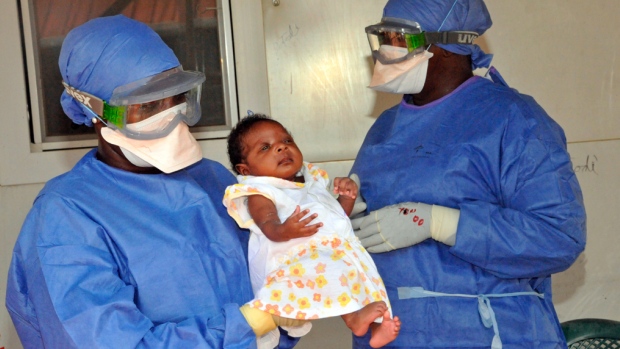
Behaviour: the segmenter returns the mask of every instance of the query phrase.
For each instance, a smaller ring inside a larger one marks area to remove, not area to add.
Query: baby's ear
[[[245,164],[241,163],[236,165],[235,166],[236,171],[242,175],[249,175],[250,173],[248,166]]]

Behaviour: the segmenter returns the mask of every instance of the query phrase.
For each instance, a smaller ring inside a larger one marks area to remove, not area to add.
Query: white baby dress
[[[251,307],[283,317],[309,320],[330,317],[354,312],[375,301],[384,301],[390,306],[385,288],[372,259],[355,236],[349,219],[340,205],[327,189],[329,182],[326,172],[309,163],[305,163],[301,170],[306,183],[299,183],[272,177],[237,176],[239,184],[228,186],[223,201],[229,213],[242,228],[249,228],[251,232],[248,255],[250,273],[255,299],[248,303]],[[246,202],[249,195],[262,195],[273,201],[277,209],[279,218],[283,222],[292,214],[297,205],[319,215],[312,223],[323,222],[323,227],[313,236],[293,239],[285,242],[273,242],[264,235],[249,215]]]

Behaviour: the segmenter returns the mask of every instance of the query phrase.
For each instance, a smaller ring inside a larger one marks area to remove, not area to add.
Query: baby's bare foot
[[[378,318],[385,315],[383,314],[387,312],[387,307],[384,301],[377,301],[379,302],[374,302],[367,305],[363,308],[353,313],[342,315],[342,317],[346,324],[356,336],[362,336],[367,333],[369,326]],[[389,311],[388,313],[388,319],[389,317]]]
[[[398,336],[401,326],[401,322],[396,315],[392,320],[388,311],[386,311],[383,316],[383,322],[379,324],[380,323],[374,323],[370,326],[371,330],[371,338],[369,343],[371,347],[375,348],[379,348],[389,343],[394,340]]]

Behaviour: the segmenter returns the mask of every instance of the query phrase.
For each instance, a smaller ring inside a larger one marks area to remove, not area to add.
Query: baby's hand
[[[352,199],[356,199],[358,192],[358,187],[356,183],[350,178],[346,177],[335,177],[334,180],[334,193],[339,195],[348,197]]]
[[[282,226],[281,236],[287,240],[314,235],[324,223],[317,223],[310,225],[308,224],[319,215],[315,213],[305,218],[302,218],[310,212],[307,210],[301,211],[298,205],[293,213],[293,214],[282,223],[281,228]]]

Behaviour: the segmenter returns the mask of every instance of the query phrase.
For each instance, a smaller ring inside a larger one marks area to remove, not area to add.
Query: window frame
[[[95,145],[91,143],[80,149],[46,150],[38,144],[31,143],[30,125],[28,69],[32,69],[28,62],[34,60],[34,49],[32,45],[28,45],[23,28],[31,28],[30,17],[22,16],[27,2],[1,2],[2,21],[0,19],[1,45],[4,49],[0,56],[3,63],[0,67],[0,76],[5,77],[0,84],[0,99],[2,103],[4,124],[0,131],[0,186],[42,183],[71,169],[76,162]],[[230,0],[229,5],[232,21],[232,41],[223,46],[234,58],[234,66],[223,67],[227,73],[231,73],[236,79],[237,96],[235,105],[236,113],[231,115],[231,124],[213,132],[212,139],[199,141],[205,157],[221,162],[228,167],[227,160],[225,138],[229,130],[248,109],[269,113],[269,103],[267,69],[264,42],[262,7],[260,2],[241,0]],[[38,107],[39,99],[32,98],[32,108]]]

